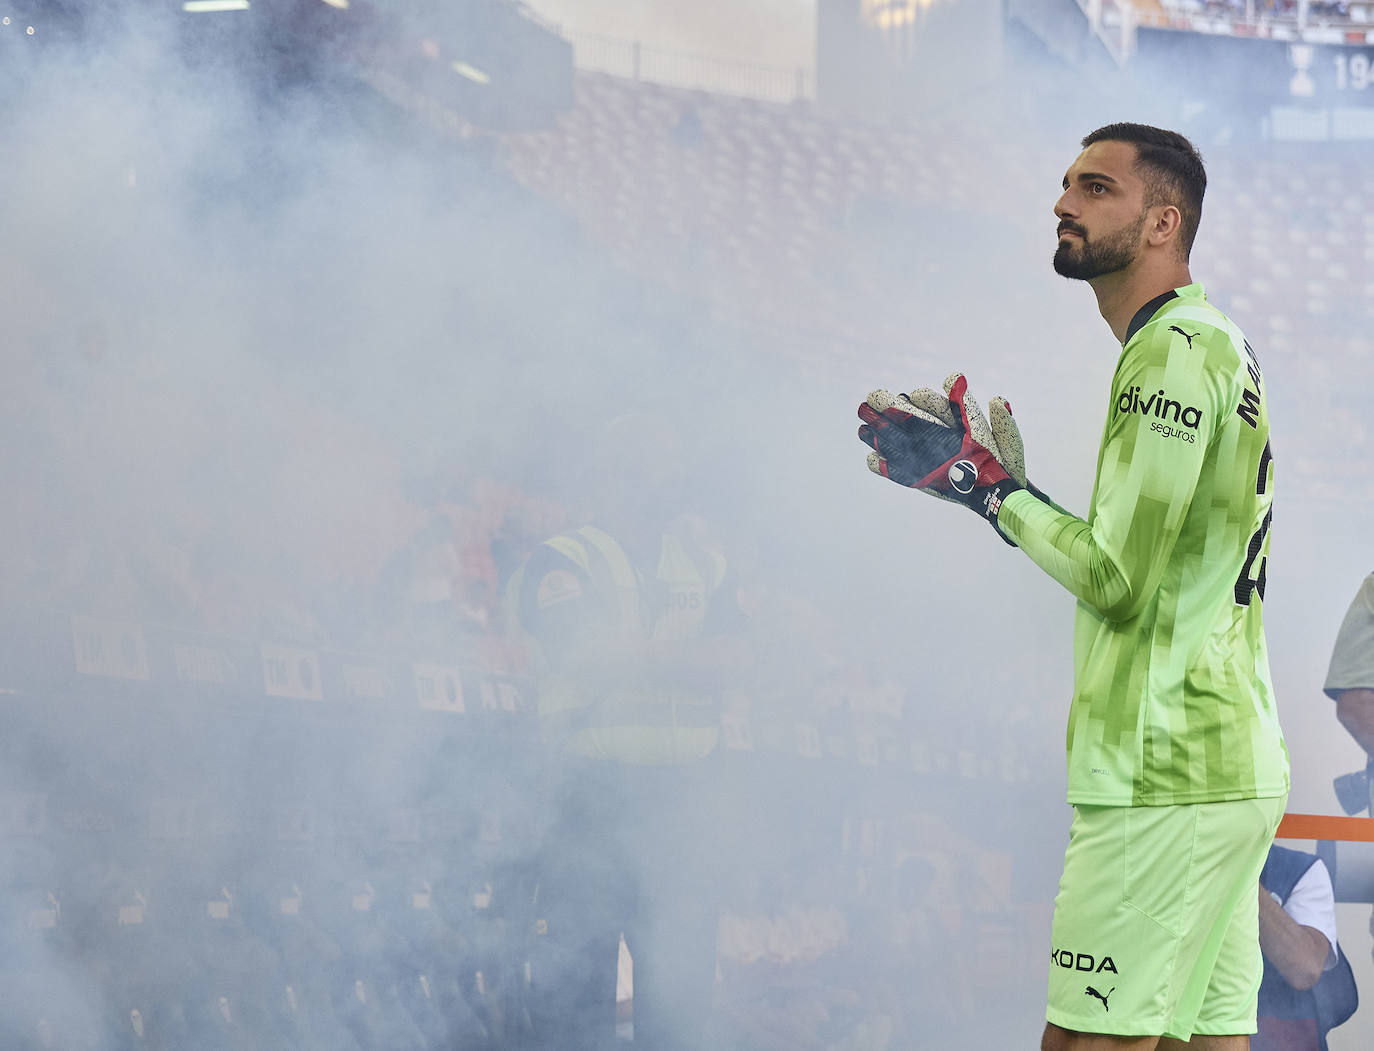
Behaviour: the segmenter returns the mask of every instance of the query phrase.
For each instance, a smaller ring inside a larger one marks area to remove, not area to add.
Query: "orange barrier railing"
[[[1276,837],[1281,839],[1332,840],[1374,842],[1374,818],[1334,816],[1288,813],[1281,820]]]

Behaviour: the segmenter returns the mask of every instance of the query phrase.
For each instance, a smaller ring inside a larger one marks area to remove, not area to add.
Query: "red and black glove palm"
[[[893,395],[885,390],[873,391],[857,411],[862,421],[858,436],[873,450],[868,456],[869,469],[898,483],[966,505],[986,518],[996,529],[997,515],[1005,496],[1024,487],[1009,475],[998,459],[992,431],[976,402],[967,393],[967,381],[961,374],[948,391],[953,427],[916,405],[907,395]]]

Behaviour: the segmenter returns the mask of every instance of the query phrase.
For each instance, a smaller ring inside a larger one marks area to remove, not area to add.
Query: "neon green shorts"
[[[1254,1033],[1257,994],[1263,970],[1258,938],[1258,878],[1286,803],[1286,797],[1148,807],[1076,806],[1053,918],[1047,1020],[1074,1032],[1135,1036],[1169,1036],[1185,1041],[1198,1034],[1221,1035]]]

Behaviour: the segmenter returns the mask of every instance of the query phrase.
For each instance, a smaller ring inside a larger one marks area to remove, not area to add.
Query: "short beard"
[[[1055,272],[1066,278],[1086,281],[1125,269],[1134,262],[1139,248],[1139,240],[1147,214],[1143,210],[1134,226],[1128,225],[1106,237],[1098,243],[1090,242],[1085,234],[1080,235],[1079,253],[1075,255],[1073,241],[1060,241],[1053,258]]]

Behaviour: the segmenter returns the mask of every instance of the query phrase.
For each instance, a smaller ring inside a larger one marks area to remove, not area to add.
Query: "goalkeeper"
[[[1005,402],[996,400],[985,420],[962,375],[951,375],[944,394],[873,392],[858,410],[873,472],[970,507],[1076,597],[1073,694],[1067,730],[1068,798],[1075,811],[1053,918],[1045,1051],[1190,1048],[1236,1051],[1249,1048],[1262,969],[1258,937],[1257,881],[1287,798],[1288,761],[1273,699],[1262,620],[1273,490],[1265,384],[1257,359],[1235,324],[1210,304],[1187,268],[1207,180],[1199,155],[1182,135],[1142,125],[1116,124],[1091,132],[1063,180],[1054,267],[1063,276],[1088,282],[1121,350],[1110,393],[1093,494],[1086,520],[1060,509],[1026,481],[1019,431]]]

